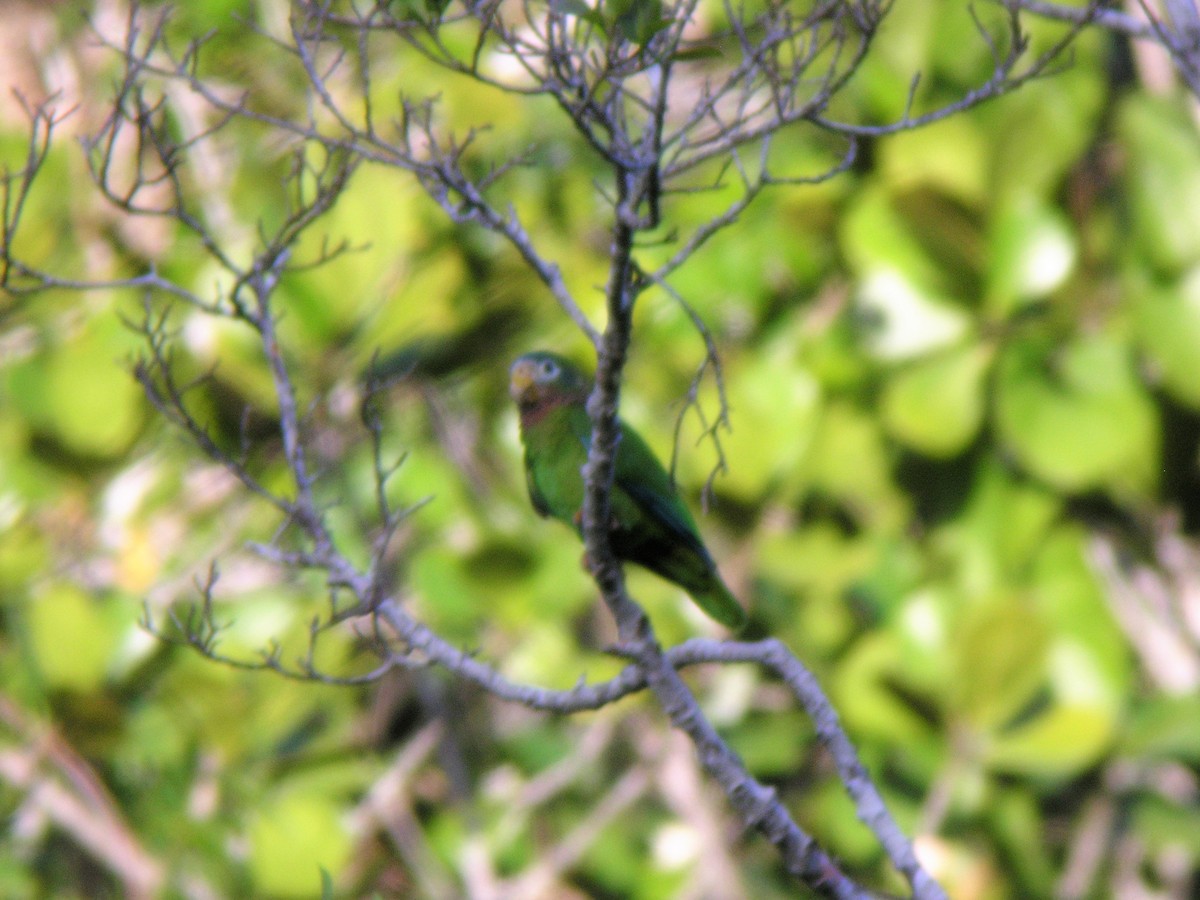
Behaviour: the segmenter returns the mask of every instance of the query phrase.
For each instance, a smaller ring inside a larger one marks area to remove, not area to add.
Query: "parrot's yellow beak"
[[[519,359],[512,366],[510,370],[510,381],[509,394],[514,399],[520,399],[535,382],[536,378],[536,363],[531,360]]]

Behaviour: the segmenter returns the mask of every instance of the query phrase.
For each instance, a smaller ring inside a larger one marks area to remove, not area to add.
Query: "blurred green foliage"
[[[725,463],[700,526],[760,635],[777,635],[817,672],[894,811],[955,897],[1050,896],[1087,840],[1101,842],[1099,868],[1080,896],[1106,896],[1122,874],[1114,847],[1136,848],[1151,887],[1200,866],[1197,574],[1163,549],[1193,546],[1200,523],[1200,135],[1186,98],[1148,94],[1128,72],[1127,47],[1092,31],[1075,42],[1071,67],[933,127],[868,142],[854,170],[826,184],[772,189],[673,279],[713,332],[722,354],[732,430],[719,435]],[[641,698],[595,716],[558,720],[497,703],[434,672],[391,673],[371,687],[333,687],[229,669],[147,636],[138,619],[192,600],[215,559],[223,651],[250,661],[274,640],[293,661],[327,602],[319,580],[281,573],[244,549],[272,537],[279,521],[164,424],[129,375],[140,297],[101,292],[0,299],[0,661],[3,758],[33,767],[27,779],[5,762],[0,894],[16,897],[118,894],[130,883],[78,838],[89,817],[109,821],[162,870],[164,895],[320,896],[324,869],[341,896],[459,896],[479,870],[514,879],[595,816],[596,831],[560,877],[578,896],[677,897],[705,871],[705,824],[666,788],[644,787],[607,818],[596,813],[624,773],[665,771],[664,720]],[[583,356],[585,342],[510,248],[479,229],[453,227],[402,171],[365,166],[334,211],[300,241],[298,258],[343,239],[356,250],[280,286],[281,332],[310,414],[331,528],[353,558],[366,559],[375,467],[356,407],[365,372],[388,379],[385,449],[406,459],[389,486],[393,503],[417,504],[396,559],[398,589],[424,622],[517,680],[563,688],[619,670],[603,650],[612,637],[569,533],[528,509],[504,371],[516,352],[546,346]],[[510,190],[531,234],[593,315],[606,274],[602,171],[546,102],[504,95],[406,57],[374,79],[378,103],[415,84],[436,84],[449,127],[494,126],[480,137],[481,164],[532,144],[532,165],[513,174]],[[690,675],[719,726],[756,775],[777,785],[800,822],[873,884],[899,886],[829,770],[807,720],[758,672],[738,667]],[[45,269],[88,279],[123,277],[155,257],[160,270],[208,295],[224,282],[169,219],[126,223],[88,194],[67,124],[26,211],[19,252]],[[901,116],[916,71],[918,108],[952,99],[989,75],[991,56],[957,3],[897,3],[877,47],[837,104],[839,116],[866,122]],[[180,365],[205,381],[192,400],[221,442],[254,436],[249,462],[270,484],[285,485],[269,374],[248,331],[179,307],[173,313]],[[669,459],[675,418],[704,348],[688,317],[665,295],[642,299],[625,389],[625,415]],[[248,124],[201,186],[235,254],[251,246],[256,222],[283,215],[283,153]],[[183,4],[173,27],[183,36],[218,27],[210,66],[287,115],[303,107],[298,81],[228,17],[244,3]],[[668,643],[712,627],[670,585],[631,571],[630,584]],[[789,883],[769,849],[746,837],[727,850],[747,897],[785,896]],[[685,413],[678,442],[677,474],[694,505],[718,457],[697,416]],[[35,783],[79,784],[84,770],[104,789],[74,820],[30,813]],[[838,151],[825,136],[800,127],[778,136],[773,157],[801,176],[829,167]],[[345,627],[325,636],[316,661],[333,675],[370,669],[370,636]],[[733,198],[734,186],[666,197],[664,232],[705,222]],[[87,54],[70,10],[62,21],[63,59],[100,86],[109,65]],[[14,167],[23,155],[23,121],[6,107],[0,153]],[[613,26],[642,41],[657,25],[610,3]],[[701,788],[696,803],[732,834],[720,801]],[[78,126],[103,116],[104,93],[85,96]],[[607,722],[608,738],[573,770],[588,734]],[[262,2],[248,12],[268,29],[285,6]],[[1030,22],[1036,48],[1056,39],[1062,28]],[[675,251],[670,243],[643,249],[648,266]],[[710,378],[699,394],[710,417],[719,401]],[[64,749],[38,755],[47,733]]]

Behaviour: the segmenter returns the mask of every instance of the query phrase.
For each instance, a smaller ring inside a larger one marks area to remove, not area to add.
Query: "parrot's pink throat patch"
[[[537,425],[549,413],[553,410],[568,404],[568,399],[564,397],[546,397],[532,403],[523,403],[519,408],[520,421],[523,429]]]
[[[572,392],[545,395],[521,401],[518,406],[521,428],[526,428],[535,426],[553,410],[569,406],[586,401],[586,394],[579,394]]]

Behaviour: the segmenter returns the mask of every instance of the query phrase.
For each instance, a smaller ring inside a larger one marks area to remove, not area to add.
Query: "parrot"
[[[671,478],[641,435],[621,421],[610,500],[612,550],[619,560],[634,562],[683,588],[706,614],[732,630],[740,630],[746,622],[745,612],[722,580],[715,564],[699,535],[695,522],[675,490]],[[518,407],[527,489],[536,513],[564,522],[582,536],[583,468],[590,445],[592,425],[585,406],[593,382],[565,358],[552,352],[532,352],[517,358],[510,368],[509,392]]]

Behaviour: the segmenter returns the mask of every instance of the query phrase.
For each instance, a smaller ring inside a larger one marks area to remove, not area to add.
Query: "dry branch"
[[[276,539],[254,549],[282,569],[320,571],[329,593],[329,615],[312,623],[307,657],[292,663],[274,646],[252,661],[221,655],[214,565],[193,610],[146,626],[219,662],[329,683],[362,683],[397,667],[439,666],[499,698],[560,714],[601,708],[635,692],[649,691],[673,725],[689,737],[702,764],[745,824],[775,844],[789,873],[823,896],[868,896],[797,823],[772,789],[754,779],[704,714],[678,670],[700,663],[760,665],[785,683],[813,720],[860,815],[918,898],[944,897],[889,814],[813,675],[780,642],[692,641],[663,650],[647,617],[625,588],[622,570],[608,543],[609,499],[617,447],[622,371],[633,342],[632,315],[640,296],[657,287],[686,311],[705,347],[687,402],[695,408],[702,378],[713,374],[720,408],[703,421],[723,466],[718,432],[729,423],[716,341],[671,278],[767,190],[791,189],[836,177],[854,162],[859,139],[903,131],[952,116],[1055,71],[1073,37],[1093,21],[1116,28],[1123,22],[1095,4],[1071,15],[1063,39],[1031,59],[1017,3],[1005,3],[1007,25],[999,35],[979,28],[994,57],[988,80],[942,107],[916,111],[916,79],[908,108],[892,123],[842,122],[829,111],[876,43],[891,5],[874,0],[767,1],[752,19],[729,0],[705,31],[698,23],[699,0],[645,0],[632,17],[606,18],[606,5],[468,0],[458,4],[295,2],[287,36],[261,39],[305,89],[292,113],[257,106],[252,96],[220,85],[206,69],[204,39],[174,46],[167,17],[133,9],[125,35],[105,40],[124,68],[104,121],[83,143],[94,187],[120,215],[170,220],[224,275],[210,297],[159,273],[153,264],[133,277],[94,282],[31,266],[18,251],[24,209],[44,165],[59,117],[53,102],[30,108],[30,138],[23,168],[3,175],[0,232],[0,285],[12,293],[133,288],[146,299],[140,330],[147,349],[135,372],[157,410],[183,433],[197,451],[228,471],[280,517]],[[608,681],[561,691],[509,682],[496,668],[455,646],[412,616],[388,577],[399,526],[416,508],[392,508],[385,487],[397,468],[384,460],[384,424],[369,384],[363,405],[364,436],[373,446],[376,516],[367,565],[354,565],[327,524],[318,489],[324,476],[310,461],[314,434],[280,331],[279,284],[352,249],[327,241],[315,259],[295,260],[296,245],[339,200],[362,165],[384,166],[416,181],[454,222],[497,235],[513,249],[598,352],[581,524],[592,575],[617,625],[626,668]],[[522,97],[549,97],[606,178],[596,186],[608,202],[609,266],[602,328],[591,320],[510,193],[510,176],[528,162],[522,152],[489,159],[484,130],[448,131],[432,93],[402,95],[388,119],[376,83],[376,62],[403,52],[419,54],[446,73]],[[180,304],[192,312],[232,320],[254,333],[278,403],[278,434],[290,483],[286,490],[266,486],[241,455],[225,450],[194,411],[172,352],[171,311]],[[247,129],[288,142],[291,164],[282,182],[288,213],[249,242],[232,240],[208,217],[192,167],[197,152],[225,139],[231,129]],[[676,193],[720,187],[734,177],[737,191],[725,209],[677,241],[675,252],[655,268],[640,264],[639,238],[654,240]],[[380,663],[374,670],[349,677],[319,671],[314,662],[322,634],[351,617]],[[769,155],[773,136],[801,126],[823,134],[840,149],[826,170],[814,172],[778,171]],[[183,91],[204,109],[206,124],[188,130],[175,118],[171,90]],[[1037,14],[1052,15],[1048,4],[1029,4]],[[633,780],[626,801],[645,787]],[[565,866],[579,848],[564,846]]]

